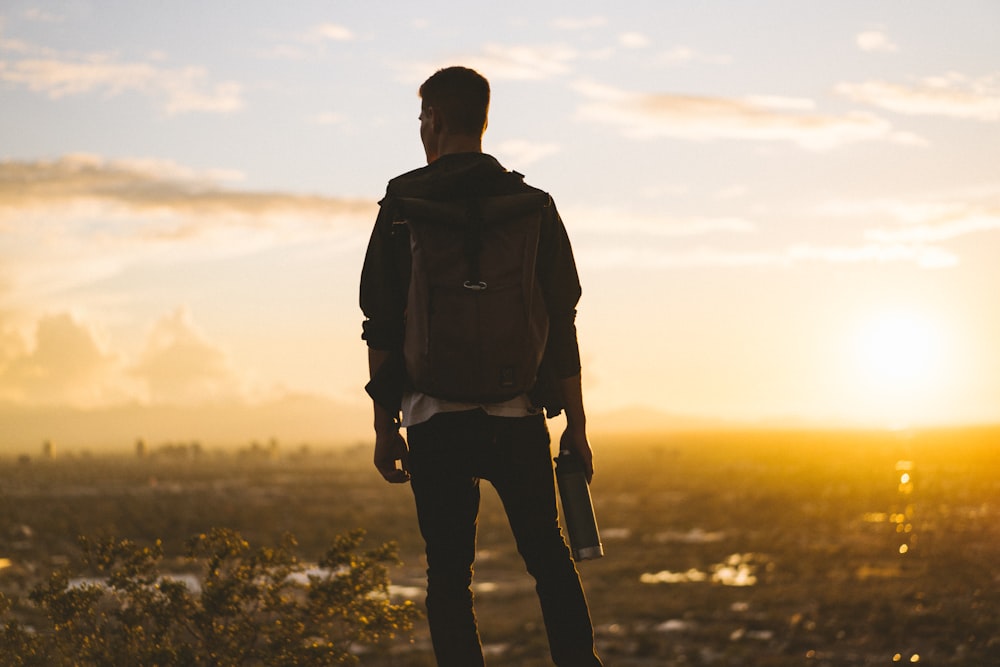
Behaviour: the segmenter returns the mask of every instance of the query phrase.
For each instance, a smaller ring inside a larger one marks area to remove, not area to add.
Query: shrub
[[[58,570],[30,593],[27,603],[0,595],[0,617],[6,621],[0,632],[0,664],[21,666],[154,665],[165,666],[336,665],[357,664],[359,651],[374,649],[390,639],[411,634],[418,612],[412,602],[393,603],[389,598],[387,565],[399,563],[395,545],[391,543],[360,553],[363,530],[337,537],[325,556],[314,567],[303,563],[294,555],[295,539],[288,535],[278,547],[254,549],[234,530],[216,529],[187,541],[187,556],[201,568],[198,590],[158,572],[164,554],[160,542],[145,548],[128,540],[80,538],[83,568],[101,575],[93,580],[71,580],[69,567]],[[37,627],[26,624],[29,617]]]

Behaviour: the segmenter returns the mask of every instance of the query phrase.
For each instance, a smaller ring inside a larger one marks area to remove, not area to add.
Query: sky
[[[372,417],[362,388],[368,374],[356,291],[365,247],[387,179],[424,164],[418,133],[419,84],[439,67],[458,64],[476,68],[491,81],[493,96],[484,150],[553,195],[572,239],[583,286],[578,318],[590,427],[643,419],[665,428],[699,419],[741,423],[894,426],[1000,422],[1000,45],[1000,5],[992,0],[622,2],[483,3],[463,12],[445,2],[5,2],[0,8],[0,420],[0,449],[40,439],[227,438],[364,439]]]

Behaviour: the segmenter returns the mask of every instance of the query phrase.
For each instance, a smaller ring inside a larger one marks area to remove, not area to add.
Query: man
[[[361,278],[360,303],[365,316],[363,337],[368,343],[371,381],[366,388],[374,400],[375,466],[390,484],[410,481],[426,550],[428,579],[426,605],[434,652],[441,667],[473,667],[484,664],[471,590],[479,499],[479,479],[492,482],[504,505],[520,553],[535,580],[553,660],[563,667],[602,665],[594,650],[593,628],[580,580],[558,525],[549,437],[542,409],[552,415],[565,410],[567,423],[560,445],[580,456],[589,480],[594,474],[580,380],[580,362],[574,321],[580,288],[569,240],[554,206],[547,206],[539,231],[537,273],[549,319],[549,332],[537,385],[511,399],[485,403],[447,400],[416,391],[405,369],[403,343],[410,266],[409,241],[399,239],[400,225],[393,203],[397,197],[450,201],[537,191],[482,151],[482,136],[486,128],[490,93],[488,81],[472,69],[452,67],[438,71],[421,86],[420,136],[429,165],[390,180],[368,247]],[[399,431],[400,425],[407,428],[406,440]]]

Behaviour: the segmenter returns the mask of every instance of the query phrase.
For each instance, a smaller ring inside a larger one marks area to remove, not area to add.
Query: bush
[[[411,633],[419,613],[411,601],[396,604],[389,599],[387,565],[399,563],[394,543],[360,554],[363,530],[340,536],[315,568],[302,563],[294,556],[295,539],[288,535],[278,547],[253,550],[237,531],[218,529],[189,539],[186,556],[200,566],[199,590],[190,590],[186,583],[159,574],[163,553],[159,540],[153,547],[142,547],[128,540],[80,540],[84,569],[101,575],[97,580],[71,581],[69,568],[60,569],[32,591],[26,603],[0,595],[0,617],[6,620],[0,634],[0,664],[24,666],[102,665],[217,666],[258,665],[342,665],[358,663],[357,653]],[[30,617],[37,627],[26,625]]]

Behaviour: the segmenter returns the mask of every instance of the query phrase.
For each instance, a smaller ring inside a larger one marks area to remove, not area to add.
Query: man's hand
[[[410,477],[407,465],[408,448],[404,438],[396,428],[376,434],[374,461],[375,466],[383,477],[390,483],[406,483]]]
[[[561,436],[560,443],[560,450],[568,450],[578,456],[582,462],[588,483],[592,480],[594,470],[593,463],[593,453],[585,429],[575,428],[568,426]]]

